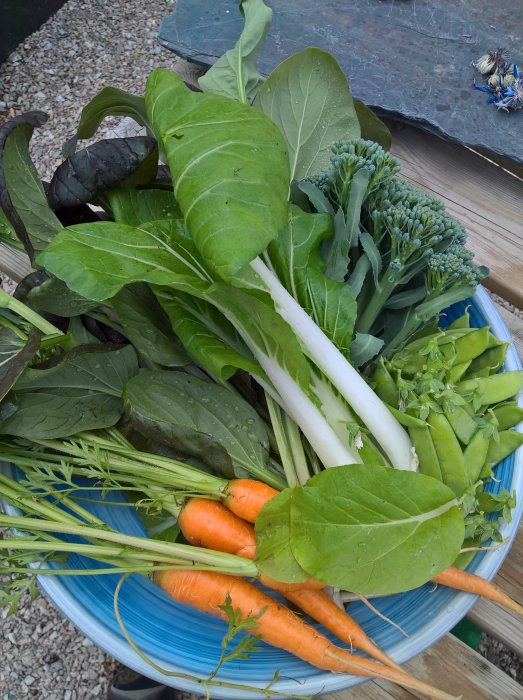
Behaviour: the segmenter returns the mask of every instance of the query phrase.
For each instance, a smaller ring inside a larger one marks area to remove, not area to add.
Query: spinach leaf
[[[180,372],[144,371],[129,381],[125,389],[124,399],[126,412],[135,428],[147,435],[161,436],[165,442],[176,449],[201,459],[230,478],[264,474],[267,466],[269,443],[265,425],[254,409],[236,393],[228,389]]]
[[[287,200],[289,185],[288,158],[281,133],[269,118],[248,106],[217,95],[191,92],[177,75],[164,69],[158,69],[147,79],[146,104],[153,128],[166,153],[174,185],[174,193],[183,213],[189,233],[204,259],[218,275],[227,280],[264,250],[284,226],[287,218]]]
[[[251,103],[264,79],[256,67],[259,53],[264,41],[272,19],[272,10],[265,5],[262,0],[243,0],[240,4],[240,9],[245,18],[245,24],[239,39],[234,48],[228,51],[220,58],[216,62],[203,77],[199,79],[199,85],[204,92],[212,93],[232,98],[244,103]]]
[[[115,221],[121,223],[133,226],[139,226],[144,223],[162,219],[181,219],[182,215],[172,191],[151,188],[144,189],[118,188],[107,192],[105,196]]]
[[[96,132],[104,118],[108,116],[125,116],[133,118],[139,125],[144,126],[148,124],[144,98],[130,94],[117,88],[107,87],[99,92],[82,110],[76,135],[65,144],[63,150],[63,155],[67,157],[73,154],[78,140],[91,138]]]
[[[68,436],[82,431],[112,426],[119,420],[123,411],[122,394],[124,385],[138,370],[136,355],[132,347],[95,345],[79,347],[58,357],[57,365],[44,369],[27,369],[15,384],[12,395],[16,411],[0,422],[0,433],[31,439],[50,439]]]
[[[144,183],[150,181],[156,174],[158,158],[156,142],[152,137],[139,137],[104,139],[68,157],[56,170],[48,189],[47,196],[50,206],[55,209],[59,207],[73,207],[89,202],[94,202],[98,196],[107,190],[115,187],[141,170]]]
[[[291,538],[293,554],[302,567],[311,575],[326,583],[364,594],[390,594],[412,589],[428,581],[454,561],[459,553],[464,536],[464,523],[455,496],[449,488],[435,479],[415,472],[397,470],[375,464],[360,464],[326,470],[312,478],[305,487],[293,489],[291,503]]]
[[[183,348],[178,338],[170,329],[169,320],[163,311],[151,290],[144,283],[137,283],[123,288],[108,304],[117,314],[117,327],[131,342],[140,355],[153,363],[167,367],[181,367],[191,364],[191,360]]]
[[[22,251],[24,250],[24,246],[18,237],[14,228],[1,207],[0,205],[0,242],[11,248]]]
[[[15,331],[8,327],[4,327],[0,329],[0,400],[3,399],[21,374],[38,351],[40,343],[41,335],[37,329],[32,329],[26,339],[22,339]]]
[[[391,133],[385,123],[378,118],[370,108],[358,99],[354,99],[354,105],[361,130],[361,138],[376,142],[386,150],[390,150],[392,139]]]
[[[121,399],[106,394],[92,393],[88,390],[82,389],[56,388],[37,391],[14,392],[14,404],[17,410],[0,422],[0,433],[35,440],[67,437],[82,431],[108,427],[116,424],[122,413]]]
[[[69,227],[61,232],[57,238],[38,258],[38,262],[50,272],[66,282],[68,287],[88,299],[103,301],[112,297],[127,284],[140,281],[161,285],[172,285],[190,292],[207,290],[212,281],[181,221],[177,220],[163,220],[144,224],[139,228],[112,222],[100,222]]]
[[[70,388],[88,390],[117,397],[121,397],[124,385],[138,370],[136,354],[131,345],[121,346],[93,345],[95,346],[81,346],[59,356],[53,366],[45,369],[28,369],[18,381],[15,388],[17,392],[44,389],[58,390],[62,388]]]
[[[169,317],[172,327],[187,351],[203,369],[216,379],[226,381],[232,377],[239,368],[252,374],[261,376],[263,372],[232,324],[215,308],[209,302],[182,293],[172,294],[162,290],[157,295],[163,308]]]
[[[34,128],[43,125],[48,117],[42,112],[32,112],[13,119],[5,124],[0,131],[0,205],[17,235],[22,242],[29,257],[33,259],[35,250],[42,250],[62,227],[60,222],[49,206],[41,181],[29,155],[29,144]]]
[[[339,138],[355,139],[360,137],[360,127],[346,77],[332,55],[317,48],[308,48],[287,58],[274,70],[260,89],[253,105],[272,119],[284,135],[289,153],[291,179],[301,180],[314,173],[327,169],[330,165],[330,145]]]
[[[48,275],[44,270],[37,270],[24,278],[15,291],[15,297],[26,303],[33,308],[58,316],[70,318],[78,316],[85,313],[94,307],[96,303],[86,299],[70,290],[63,281]]]

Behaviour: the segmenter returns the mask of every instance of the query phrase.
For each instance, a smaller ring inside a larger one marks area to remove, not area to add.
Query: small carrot
[[[222,503],[208,499],[195,497],[188,501],[179,515],[178,523],[186,539],[193,545],[205,547],[250,559],[254,559],[256,551],[256,540],[253,526],[228,510]],[[335,634],[339,639],[364,651],[374,658],[393,668],[401,668],[390,657],[371,641],[362,628],[343,610],[339,608],[323,590],[306,590],[303,583],[293,585],[296,590],[290,589],[289,585],[281,583],[262,575],[258,579],[265,585],[279,591],[289,600],[311,617]]]
[[[256,627],[251,631],[268,643],[285,650],[319,668],[338,673],[348,673],[366,677],[392,681],[404,687],[414,689],[431,697],[451,700],[452,696],[410,676],[406,672],[381,665],[375,661],[360,657],[334,645],[324,636],[284,606],[275,601],[255,586],[244,579],[208,571],[169,570],[156,572],[155,580],[173,599],[191,606],[203,612],[226,619],[226,613],[220,608],[229,595],[234,609],[241,611],[242,620],[252,615],[259,616]]]
[[[454,567],[449,567],[432,579],[436,583],[484,597],[498,603],[523,616],[523,607],[507,595],[496,585],[476,575]]]
[[[231,510],[242,518],[251,522],[255,521],[264,504],[279,493],[275,489],[255,480],[237,479],[229,482],[223,502]],[[510,609],[518,614],[523,616],[523,607],[508,596],[496,586],[476,575],[468,573],[454,567],[449,567],[432,579],[432,581],[449,587],[485,597]]]
[[[223,502],[231,511],[244,520],[254,523],[264,505],[272,498],[280,493],[275,489],[262,482],[248,479],[234,479],[228,482],[225,492]]]
[[[234,514],[218,501],[194,496],[185,503],[178,517],[178,523],[185,538],[191,544],[244,557],[253,560],[256,552],[256,541],[252,525]],[[258,578],[261,583],[285,594],[291,591],[301,590],[305,588],[319,590],[326,586],[322,583],[311,578],[307,582],[293,583],[279,582],[264,574],[260,573]]]

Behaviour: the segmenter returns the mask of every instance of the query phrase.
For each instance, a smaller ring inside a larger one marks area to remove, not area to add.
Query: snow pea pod
[[[418,471],[441,481],[443,481],[442,473],[437,454],[433,443],[430,428],[426,427],[412,427],[408,429],[409,435],[414,448],[418,457],[419,463]]]
[[[487,436],[487,432],[483,429],[478,429],[472,437],[463,454],[466,473],[468,478],[469,485],[476,483],[481,473],[487,458],[491,438]]]
[[[444,345],[441,349],[445,358],[452,361],[454,365],[473,360],[482,354],[488,348],[489,338],[489,328],[487,326],[477,329],[467,329],[467,332],[455,338],[453,344]]]
[[[501,343],[501,344],[488,348],[480,355],[472,360],[464,378],[474,378],[477,376],[482,376],[480,372],[486,369],[488,370],[487,374],[493,374],[500,369],[504,362],[509,343]]]
[[[469,311],[465,311],[463,315],[454,320],[448,327],[449,330],[467,328],[467,330],[470,326],[470,316],[468,312]]]
[[[482,406],[498,403],[506,400],[516,395],[523,386],[523,370],[514,370],[497,374],[487,377],[481,377],[463,380],[456,387],[456,391],[462,395],[473,394],[478,398]]]
[[[428,415],[427,422],[431,430],[432,441],[436,452],[441,470],[442,477],[442,481],[453,490],[457,496],[461,496],[467,487],[468,483],[467,475],[465,470],[464,455],[458,440],[449,422],[444,414],[431,410]]]
[[[399,403],[399,391],[393,378],[384,363],[383,358],[381,358],[377,366],[373,376],[374,387],[377,394],[383,401],[393,406],[397,406]]]
[[[503,430],[498,433],[499,437],[499,440],[491,440],[487,454],[486,461],[486,468],[491,467],[499,463],[520,446],[523,444],[523,433],[520,433],[513,430]]]
[[[454,364],[450,369],[448,375],[451,383],[455,384],[461,380],[463,376],[467,371],[472,361],[467,361],[458,364]]]
[[[523,407],[518,406],[517,401],[510,401],[497,406],[492,410],[498,422],[498,430],[502,431],[513,427],[523,420]]]
[[[477,422],[463,406],[458,405],[446,411],[445,410],[445,415],[457,437],[463,444],[468,445],[473,436],[476,432],[478,428]]]
[[[406,427],[426,427],[426,422],[419,418],[418,418],[396,408],[385,402],[387,407],[400,424]]]

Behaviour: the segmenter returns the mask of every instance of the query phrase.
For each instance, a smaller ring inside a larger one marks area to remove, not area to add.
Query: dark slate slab
[[[523,110],[513,113],[500,112],[486,102],[487,95],[473,89],[471,62],[490,49],[503,46],[508,49],[513,60],[519,60],[523,69],[523,1],[507,0],[500,5],[488,0],[393,0],[267,0],[273,11],[273,22],[260,58],[260,70],[267,74],[287,56],[309,46],[317,46],[332,53],[349,77],[353,94],[382,114],[398,117],[450,139],[523,166]],[[235,43],[243,25],[236,0],[177,0],[175,12],[165,19],[159,31],[159,42],[186,59],[208,67]]]

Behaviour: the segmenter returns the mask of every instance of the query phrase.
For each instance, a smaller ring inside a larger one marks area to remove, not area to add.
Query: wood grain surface
[[[484,282],[485,286],[519,307],[523,309],[523,217],[521,204],[523,200],[523,181],[514,175],[470,150],[445,141],[437,137],[409,126],[394,122],[388,124],[393,136],[391,151],[401,163],[401,175],[414,184],[429,191],[444,201],[449,211],[464,224],[469,233],[468,246],[475,254],[476,263],[490,267],[490,275]]]

